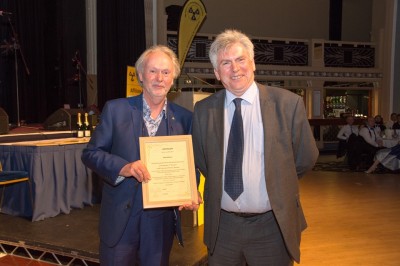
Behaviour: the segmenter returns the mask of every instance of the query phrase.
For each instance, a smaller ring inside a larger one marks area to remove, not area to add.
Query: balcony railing
[[[301,66],[312,66],[312,62],[310,54],[314,54],[313,49],[319,49],[322,47],[310,46],[310,40],[287,39],[257,38],[253,38],[255,57],[255,63],[259,65]],[[375,68],[375,48],[373,43],[358,43],[327,41],[322,41],[323,61],[325,67],[352,68]],[[208,54],[210,46],[216,35],[200,35],[195,37],[190,47],[185,61],[201,63],[209,62]],[[168,46],[176,52],[178,45],[178,37],[176,33],[169,32],[167,37]]]

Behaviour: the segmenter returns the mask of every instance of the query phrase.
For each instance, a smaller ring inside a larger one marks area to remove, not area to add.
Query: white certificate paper
[[[143,202],[144,208],[153,208],[177,206],[185,204],[191,204],[192,201],[197,202],[197,187],[194,163],[192,140],[191,135],[178,135],[176,136],[144,137],[139,138],[140,144],[140,153],[142,162],[146,165],[151,177],[150,181],[142,184],[143,192]]]

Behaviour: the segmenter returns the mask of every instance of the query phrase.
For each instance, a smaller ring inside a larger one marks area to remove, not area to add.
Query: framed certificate
[[[142,162],[146,165],[151,177],[150,181],[142,184],[143,194],[143,204],[144,208],[153,208],[177,206],[185,204],[192,204],[192,201],[197,202],[198,199],[196,177],[194,163],[192,140],[191,135],[178,135],[174,136],[144,137],[139,137],[140,147],[140,154]]]

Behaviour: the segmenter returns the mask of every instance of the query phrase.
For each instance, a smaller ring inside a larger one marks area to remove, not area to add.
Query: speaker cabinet
[[[9,118],[6,112],[0,106],[0,134],[7,134],[9,131]]]
[[[43,125],[44,129],[49,130],[63,131],[68,130],[76,130],[77,128],[77,115],[80,111],[83,115],[84,111],[80,109],[66,109],[60,108],[52,114],[47,118]]]

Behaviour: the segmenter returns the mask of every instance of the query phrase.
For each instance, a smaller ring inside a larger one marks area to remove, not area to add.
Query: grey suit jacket
[[[264,134],[265,173],[267,189],[273,211],[282,232],[288,250],[293,259],[298,262],[300,258],[300,245],[301,231],[307,227],[299,197],[298,179],[314,166],[318,156],[318,150],[306,116],[303,100],[297,95],[284,89],[257,84],[260,94],[260,103],[262,115]],[[193,141],[195,160],[196,165],[205,177],[204,200],[205,207],[204,242],[211,253],[214,251],[219,224],[221,206],[223,165],[224,110],[225,90],[222,90],[195,104],[193,120]]]

